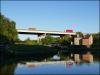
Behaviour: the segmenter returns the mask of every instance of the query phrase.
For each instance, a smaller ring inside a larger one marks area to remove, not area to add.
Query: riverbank
[[[14,45],[9,45],[9,47],[4,50],[4,48],[1,53],[3,55],[1,56],[8,57],[21,58],[33,58],[37,60],[38,59],[42,59],[47,57],[51,57],[56,54],[57,54],[58,50],[53,48],[41,45],[31,45],[17,44],[12,44]],[[41,58],[41,56],[42,56],[42,57]]]
[[[73,54],[79,54],[77,53],[82,54],[83,54],[89,51],[90,52],[99,56],[100,50],[94,47],[95,48],[90,47],[92,48],[88,48],[84,46],[77,46],[73,45],[68,47],[68,48],[63,49],[51,47],[40,45],[31,45],[17,44],[10,44],[12,45],[5,46],[1,53],[0,52],[1,56],[8,57],[16,58],[20,59],[25,58],[32,58],[36,60],[41,59],[49,58],[58,53],[59,50],[61,56],[62,56],[63,59],[66,59],[64,58],[66,55]]]

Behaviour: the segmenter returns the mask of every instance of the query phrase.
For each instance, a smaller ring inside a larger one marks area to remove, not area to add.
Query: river
[[[90,54],[89,57],[87,56],[88,54],[83,55],[81,54],[70,54],[70,57],[69,54],[66,58],[66,60],[50,61],[52,60],[40,61],[35,61],[31,59],[20,60],[16,59],[2,59],[5,61],[2,61],[0,68],[0,75],[32,75],[36,74],[34,75],[39,74],[37,75],[41,74],[39,75],[44,74],[52,74],[50,75],[55,74],[81,74],[79,75],[84,74],[97,74],[95,75],[99,74],[98,75],[100,74],[99,72],[100,62],[99,57],[94,54]]]

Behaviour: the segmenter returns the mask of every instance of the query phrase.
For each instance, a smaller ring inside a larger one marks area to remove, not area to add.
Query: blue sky
[[[99,30],[99,1],[2,1],[1,4],[1,10],[2,14],[14,21],[16,22],[16,25],[17,29],[21,29],[34,28],[34,27],[38,29],[39,30],[44,30],[63,31],[67,29],[73,29],[76,33],[76,31],[80,31],[84,33],[91,33],[98,32]],[[26,38],[24,36],[18,35],[22,38]],[[27,36],[30,37],[32,38],[32,36]]]

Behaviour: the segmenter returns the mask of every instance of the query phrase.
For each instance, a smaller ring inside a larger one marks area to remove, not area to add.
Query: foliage
[[[17,35],[16,26],[15,28],[16,23],[15,22],[10,20],[0,13],[0,44],[11,43],[15,42],[17,39],[18,38]]]
[[[16,41],[16,44],[20,44],[27,45],[38,45],[37,40],[32,40],[29,38],[28,38],[23,41],[19,39],[20,40]]]
[[[63,42],[65,42],[70,43],[72,39],[69,35],[65,35],[67,36],[64,36]]]
[[[77,35],[79,35],[79,37],[83,37],[83,33],[81,32],[76,32]]]
[[[37,45],[37,40],[31,40],[30,38],[26,38],[28,39],[24,40],[24,44],[29,45]]]
[[[72,38],[68,35],[60,37],[52,37],[49,35],[45,36],[47,37],[41,39],[42,44],[46,44],[55,43],[61,43],[66,44],[71,42]]]
[[[47,44],[52,43],[56,41],[55,38],[54,38],[49,35],[45,36],[47,37],[41,39],[42,44]]]
[[[100,32],[92,34],[93,38],[93,45],[98,45],[99,47],[100,43]]]

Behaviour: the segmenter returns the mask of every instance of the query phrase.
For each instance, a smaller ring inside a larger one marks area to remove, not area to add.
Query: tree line
[[[11,20],[0,13],[0,44],[9,44],[13,43],[18,40],[18,34],[16,28],[16,22],[12,20]]]

